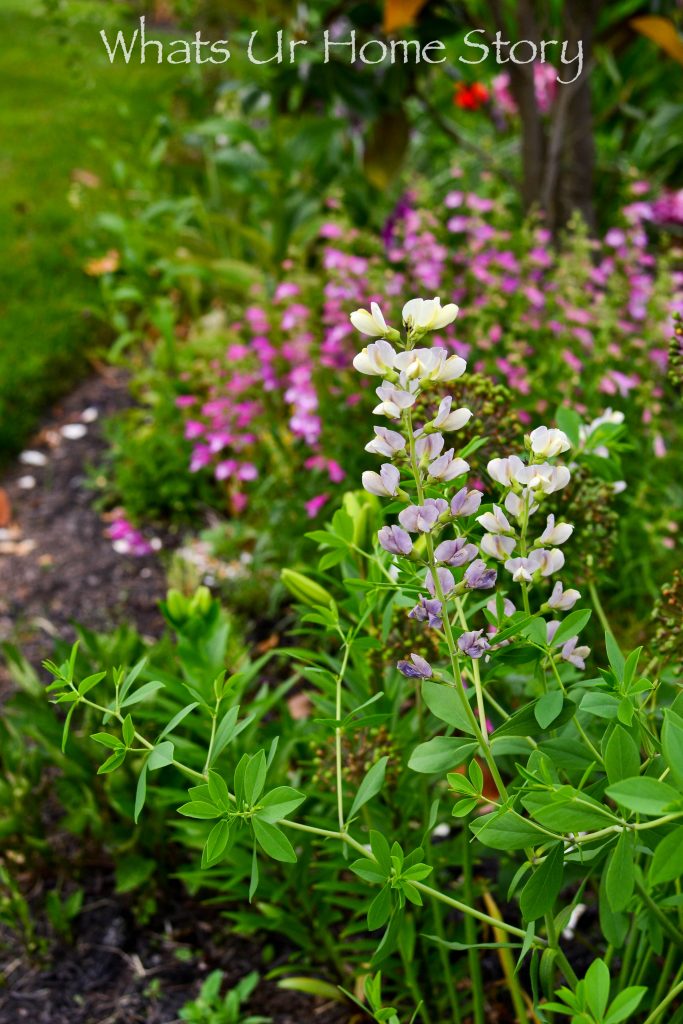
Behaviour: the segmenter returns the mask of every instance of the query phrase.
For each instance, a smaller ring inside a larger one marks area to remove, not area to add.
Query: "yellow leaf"
[[[672,21],[666,18],[657,16],[643,16],[629,20],[630,24],[637,32],[653,41],[671,57],[683,65],[683,41]]]
[[[413,23],[416,17],[425,5],[428,0],[385,0],[384,15],[384,31],[388,34]]]

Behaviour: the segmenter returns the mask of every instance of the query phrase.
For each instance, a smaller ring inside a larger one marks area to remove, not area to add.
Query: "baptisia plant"
[[[552,614],[571,610],[580,596],[578,590],[566,589],[556,577],[565,564],[561,546],[572,535],[572,525],[557,521],[547,508],[552,496],[570,482],[570,470],[553,461],[571,448],[563,431],[539,425],[525,440],[525,452],[492,459],[487,466],[491,484],[499,493],[497,503],[482,507],[483,492],[467,482],[467,454],[477,448],[477,439],[459,454],[445,440],[468,423],[472,413],[466,408],[453,409],[453,397],[442,395],[443,386],[465,374],[466,361],[439,346],[423,347],[426,336],[453,323],[459,307],[434,300],[412,299],[403,308],[404,336],[387,324],[378,304],[351,314],[351,321],[362,334],[380,338],[356,355],[353,366],[362,374],[382,377],[375,413],[391,420],[394,427],[377,427],[365,450],[386,459],[379,471],[363,472],[362,483],[367,492],[402,503],[396,524],[383,526],[378,532],[379,545],[405,565],[409,575],[418,570],[422,593],[408,615],[440,633],[447,645],[450,668],[462,705],[494,778],[503,786],[487,741],[485,702],[476,661],[506,641],[499,633],[520,602],[527,618],[531,618],[530,596],[539,595],[540,612]],[[558,636],[560,621],[548,620],[543,640],[561,649],[548,655],[548,663],[556,673],[556,660],[561,657],[582,669],[590,649],[578,643],[578,636]],[[400,671],[409,678],[444,678],[423,657],[413,654],[397,663]],[[481,617],[488,614],[479,628],[469,628],[467,605],[473,593],[495,589],[504,600],[494,598],[478,609]],[[433,397],[432,419],[417,422],[413,412],[419,399]],[[475,684],[478,721],[465,692],[465,677],[471,675]],[[535,618],[532,627],[538,637],[541,619]],[[500,565],[507,574],[498,580]]]

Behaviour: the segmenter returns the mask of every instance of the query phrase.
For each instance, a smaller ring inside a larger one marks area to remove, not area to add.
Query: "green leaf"
[[[625,663],[625,659],[613,635],[610,631],[605,631],[605,642],[608,659],[618,681],[621,682],[623,678]]]
[[[222,819],[214,826],[210,832],[203,850],[202,859],[202,867],[210,866],[221,857],[227,845],[230,833],[230,829],[227,820]]]
[[[249,903],[251,904],[258,887],[259,879],[259,874],[257,850],[256,844],[254,844],[252,855],[252,863],[249,890]]]
[[[430,680],[424,680],[422,684],[422,696],[425,704],[436,718],[457,729],[468,734],[473,734],[471,722],[467,714],[462,701],[455,688],[443,683],[437,683]]]
[[[157,770],[172,763],[174,759],[174,746],[172,742],[168,741],[163,741],[156,746],[150,753],[147,764],[149,771]]]
[[[609,969],[602,959],[596,959],[589,967],[584,980],[585,993],[589,1008],[597,1020],[602,1020],[608,1002],[611,982]]]
[[[260,819],[274,823],[280,819],[285,818],[303,803],[306,799],[305,795],[288,786],[282,786],[272,790],[261,799],[257,815]]]
[[[141,769],[138,779],[136,790],[134,809],[134,821],[136,825],[144,805],[146,800],[146,787],[148,766],[146,760]]]
[[[71,719],[77,705],[76,703],[72,703],[72,705],[69,709],[66,716],[62,733],[61,750],[64,754],[69,733]]]
[[[97,774],[107,774],[113,772],[123,764],[126,756],[126,751],[124,747],[123,749],[114,752],[99,768]]]
[[[373,884],[384,883],[387,877],[387,873],[379,865],[365,858],[361,858],[350,865],[350,869],[357,875],[364,880]]]
[[[664,711],[664,721],[661,732],[662,748],[663,755],[670,772],[672,779],[680,790],[683,791],[683,720],[674,712],[669,709]]]
[[[464,763],[477,748],[478,744],[472,741],[450,737],[438,736],[424,743],[418,745],[413,752],[407,766],[417,773],[428,773],[446,772]]]
[[[171,720],[162,731],[159,736],[159,740],[163,739],[173,731],[184,719],[192,711],[199,706],[198,702],[194,702],[181,709]]]
[[[638,776],[640,765],[640,754],[635,742],[626,730],[617,726],[612,733],[607,743],[604,754],[605,767],[608,779],[611,784],[615,784],[625,779]]]
[[[629,1019],[639,1005],[643,997],[647,991],[647,987],[643,986],[631,986],[623,991],[614,999],[609,1008],[603,1024],[618,1024]]]
[[[137,888],[149,879],[156,868],[156,861],[134,854],[130,854],[117,861],[115,870],[116,892],[120,894],[129,892]]]
[[[580,443],[580,436],[581,418],[575,411],[564,406],[560,406],[557,411],[555,418],[557,425],[568,437],[573,447],[578,447]]]
[[[634,848],[632,834],[624,830],[620,835],[615,848],[611,855],[607,866],[605,884],[607,897],[613,912],[619,912],[625,910],[633,893],[635,881]]]
[[[381,790],[384,783],[386,768],[389,759],[388,756],[384,756],[374,765],[370,769],[361,783],[352,804],[348,817],[351,818]]]
[[[657,816],[663,813],[673,804],[679,802],[681,798],[677,790],[665,783],[651,777],[635,777],[626,779],[608,787],[607,795],[625,809],[649,816]]]
[[[106,676],[106,672],[101,672],[89,676],[82,680],[78,687],[78,694],[82,696],[86,694],[98,684]]]
[[[683,825],[677,827],[660,841],[655,849],[649,872],[649,880],[652,885],[673,881],[683,875]]]
[[[160,689],[164,687],[163,683],[157,681],[153,681],[145,684],[125,699],[120,706],[123,708],[136,704],[150,697]]]
[[[131,746],[135,738],[135,730],[131,715],[128,713],[122,724],[122,733],[124,741],[127,747]]]
[[[559,689],[545,694],[535,703],[534,712],[537,721],[541,729],[546,729],[559,715],[562,710],[564,701],[563,694]]]
[[[125,750],[125,745],[119,738],[107,733],[97,733],[90,736],[93,741],[110,749],[115,750]]]
[[[563,842],[555,844],[548,852],[544,861],[533,873],[525,885],[520,895],[520,907],[525,921],[535,921],[552,911],[553,906],[562,886],[564,853]]]
[[[257,841],[267,855],[278,861],[288,863],[296,863],[297,859],[295,851],[286,836],[274,825],[257,817],[252,817],[252,824]]]
[[[477,821],[472,823],[470,827],[476,838],[486,846],[503,851],[521,850],[547,839],[546,833],[538,829],[530,822],[511,810],[504,810],[492,812],[486,815],[482,815]]]
[[[381,833],[375,830],[371,830],[369,834],[370,843],[372,852],[382,870],[384,871],[386,877],[392,872],[392,866],[391,851],[386,837]]]
[[[367,925],[369,930],[373,931],[382,927],[388,920],[391,915],[392,905],[391,891],[388,886],[384,886],[373,900],[369,908],[367,915]]]
[[[599,915],[600,927],[606,940],[617,949],[621,949],[623,945],[629,930],[629,916],[621,912],[614,912],[611,907],[606,893],[606,873],[602,872],[599,891]]]
[[[208,780],[209,793],[211,800],[216,806],[220,807],[225,811],[229,810],[231,805],[229,790],[225,780],[215,771],[209,769]]]
[[[200,800],[193,800],[179,807],[177,812],[183,816],[200,819],[214,819],[220,817],[223,813],[221,809],[208,802]]]
[[[511,716],[496,729],[493,737],[494,741],[507,736],[536,736],[539,727],[535,712],[538,701],[532,701]],[[576,711],[576,705],[572,700],[566,699],[559,713],[554,720],[554,727],[557,728],[572,718]]]
[[[571,612],[561,623],[554,636],[552,646],[558,646],[564,643],[571,638],[578,635],[585,626],[591,617],[592,613],[591,609],[584,609]]]
[[[250,758],[249,762],[246,767],[244,775],[244,794],[246,802],[253,806],[258,800],[263,790],[265,784],[267,769],[265,752],[261,750]]]

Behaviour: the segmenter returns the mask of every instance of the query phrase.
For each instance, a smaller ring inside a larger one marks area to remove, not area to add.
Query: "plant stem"
[[[672,988],[668,994],[658,1005],[645,1020],[644,1024],[655,1024],[658,1017],[663,1011],[683,990],[683,981]]]
[[[468,961],[473,998],[475,1024],[485,1024],[485,1008],[482,976],[478,953],[475,947],[477,940],[477,931],[475,921],[468,916],[465,920],[465,933],[468,946]],[[462,835],[463,858],[464,892],[465,899],[470,905],[474,905],[474,897],[472,881],[472,858],[468,838],[469,817],[468,816]]]
[[[608,633],[613,636],[614,635],[601,602],[595,583],[592,580],[589,584],[589,591],[592,603],[605,633]]]
[[[336,787],[338,822],[340,831],[344,831],[343,786],[342,757],[342,730],[340,725],[342,709],[342,685],[348,662],[350,651],[350,640],[348,637],[345,641],[342,663],[336,678],[336,690],[335,713],[337,724],[335,732]]]

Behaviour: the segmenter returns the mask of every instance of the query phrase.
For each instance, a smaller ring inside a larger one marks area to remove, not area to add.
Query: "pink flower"
[[[316,496],[306,502],[305,507],[307,514],[309,518],[315,518],[319,512],[329,499],[329,495],[324,493]]]

